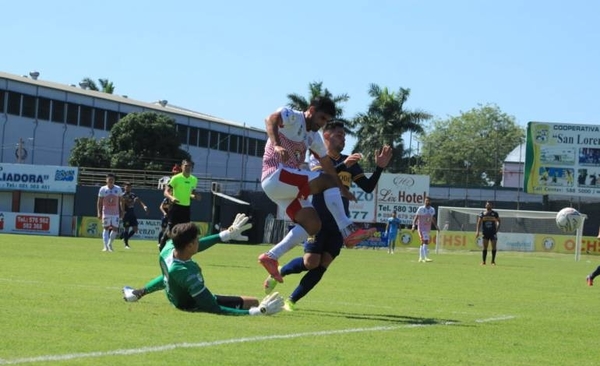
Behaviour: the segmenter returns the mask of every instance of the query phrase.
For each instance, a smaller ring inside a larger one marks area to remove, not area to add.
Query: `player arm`
[[[281,142],[279,138],[279,127],[282,123],[281,112],[277,111],[268,116],[265,120],[266,130],[268,137],[272,143],[276,147],[281,146]]]
[[[163,216],[167,216],[168,214],[165,208],[166,204],[162,203],[159,205],[159,209],[163,215]]]
[[[479,234],[481,223],[482,219],[481,216],[478,216],[477,222],[476,225],[476,236],[480,235]]]
[[[99,196],[97,200],[97,217],[101,217],[102,213],[103,199],[104,198]]]
[[[336,169],[333,164],[332,160],[327,156],[318,159],[324,172],[333,176],[336,181],[338,186],[342,192],[342,196],[344,196],[350,199],[355,200],[355,198],[348,197],[349,194],[351,194],[346,186],[344,186],[337,173]]]
[[[172,195],[173,191],[173,187],[169,185],[167,185],[163,193],[164,197],[168,198],[172,202],[177,202],[177,199]]]
[[[501,222],[500,217],[497,217],[496,220],[496,232],[498,232],[500,228],[501,224]]]
[[[196,192],[196,190],[193,190],[190,195],[191,199],[197,200],[201,200],[201,194]]]
[[[136,197],[135,201],[139,203],[146,212],[148,211],[148,208],[146,204],[138,197]]]
[[[413,217],[412,227],[413,232],[416,229],[417,225],[418,215],[415,214],[414,219]]]
[[[361,168],[360,171],[359,178],[354,181],[364,192],[369,193],[373,192],[384,169],[380,167],[377,167],[372,175],[368,179],[364,174]]]

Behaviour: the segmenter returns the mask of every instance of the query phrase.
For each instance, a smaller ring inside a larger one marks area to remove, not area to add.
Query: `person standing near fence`
[[[482,265],[486,265],[487,254],[490,241],[492,245],[492,257],[491,264],[496,265],[495,258],[496,260],[497,242],[497,236],[500,226],[500,218],[498,213],[492,209],[494,205],[489,201],[487,201],[485,207],[486,209],[479,214],[476,226],[476,238],[479,238],[480,227],[483,235]]]
[[[121,234],[121,240],[122,238],[126,249],[130,249],[129,243],[129,239],[138,232],[138,225],[139,225],[137,217],[135,213],[135,204],[138,203],[142,206],[147,216],[148,212],[148,207],[135,193],[131,191],[132,185],[130,182],[124,182],[124,192],[122,198],[121,197],[122,212],[124,212],[123,221],[123,226],[124,230]]]
[[[192,200],[200,200],[201,196],[195,192],[198,180],[191,172],[193,167],[193,162],[188,160],[183,160],[181,164],[182,171],[171,178],[164,191],[164,196],[171,201],[171,206],[168,212],[168,224],[166,234],[176,225],[182,223],[186,223],[191,221],[191,213],[190,206]],[[163,233],[159,246],[159,252],[163,249],[169,236]]]
[[[393,211],[391,217],[387,221],[385,231],[387,239],[388,251],[389,254],[394,254],[396,237],[400,226],[400,219],[398,219],[396,211]]]
[[[121,205],[120,201],[123,194],[122,190],[119,186],[115,185],[115,175],[109,172],[106,176],[106,185],[102,186],[99,190],[97,202],[97,217],[101,220],[103,229],[102,235],[103,243],[103,251],[113,252],[113,248],[112,244],[117,236],[119,225],[119,221],[122,216]]]
[[[432,225],[439,231],[435,217],[435,209],[431,205],[431,201],[429,197],[425,197],[424,204],[418,208],[415,214],[412,226],[413,233],[418,228],[419,237],[420,239],[419,262],[433,262],[428,256],[429,251],[428,246],[430,242],[430,233]]]

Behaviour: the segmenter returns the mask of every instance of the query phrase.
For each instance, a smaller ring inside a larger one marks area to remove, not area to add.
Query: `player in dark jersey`
[[[164,234],[168,226],[168,212],[171,206],[171,202],[170,199],[165,197],[161,202],[159,209],[161,211],[162,215],[161,224],[161,228],[158,237],[158,245],[160,246],[161,241]]]
[[[148,212],[148,208],[140,198],[136,194],[131,191],[132,185],[130,182],[124,182],[124,193],[121,198],[122,211],[124,212],[123,223],[124,230],[121,234],[121,239],[123,239],[126,249],[130,249],[129,243],[129,239],[138,232],[138,225],[139,225],[135,211],[135,204],[139,203],[147,214]]]
[[[490,201],[486,201],[486,209],[479,214],[477,222],[476,238],[479,238],[480,228],[483,235],[482,265],[486,264],[487,253],[490,240],[492,244],[492,259],[491,264],[496,265],[495,261],[496,257],[497,243],[497,236],[500,226],[500,218],[497,212],[492,209],[493,205]]]
[[[335,220],[326,205],[324,194],[315,194],[312,203],[319,215],[322,222],[321,230],[314,238],[310,238],[304,245],[304,256],[295,258],[282,267],[280,272],[282,276],[307,271],[294,291],[286,301],[285,309],[289,311],[293,310],[295,303],[305,296],[321,279],[328,267],[340,253],[344,241]],[[328,155],[336,169],[341,181],[349,189],[352,182],[356,183],[362,190],[368,193],[373,191],[384,169],[392,158],[392,149],[388,146],[384,146],[376,157],[377,168],[371,176],[367,178],[358,162],[362,158],[361,154],[356,153],[349,156],[341,154],[345,146],[345,132],[343,123],[339,121],[333,121],[325,125],[323,129],[323,135]],[[264,289],[267,294],[273,290],[278,282],[270,276],[265,280]],[[321,168],[318,159],[311,158],[311,170],[317,170]],[[342,197],[346,215],[349,215],[349,201],[346,197]]]

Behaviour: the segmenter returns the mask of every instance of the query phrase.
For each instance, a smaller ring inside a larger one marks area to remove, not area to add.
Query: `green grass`
[[[433,263],[417,263],[416,251],[402,251],[390,256],[385,250],[344,250],[317,287],[297,304],[297,311],[280,313],[271,317],[230,317],[182,312],[171,307],[162,293],[152,294],[135,303],[124,303],[120,292],[123,285],[140,286],[158,274],[157,251],[153,241],[132,241],[133,250],[125,251],[119,240],[114,253],[102,253],[100,239],[58,238],[2,234],[0,238],[0,320],[0,364],[125,365],[401,365],[598,365],[600,352],[595,341],[600,320],[598,287],[587,287],[583,278],[598,265],[597,257],[582,256],[581,262],[575,262],[572,255],[525,254],[499,252],[496,267],[480,265],[480,253],[467,252],[432,255]],[[262,297],[262,283],[266,273],[256,262],[256,257],[270,246],[218,245],[196,256],[203,269],[209,288],[216,294],[240,294]],[[294,274],[276,289],[283,295],[288,296],[301,277]],[[283,258],[283,262],[301,254],[301,248],[297,248]]]

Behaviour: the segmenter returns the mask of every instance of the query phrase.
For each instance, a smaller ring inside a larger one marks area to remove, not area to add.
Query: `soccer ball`
[[[583,216],[575,209],[570,207],[566,207],[559,211],[556,216],[556,223],[559,229],[566,233],[571,233],[576,231],[581,225],[583,221]]]

